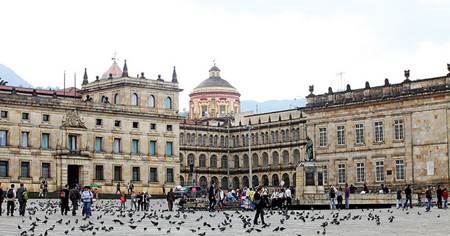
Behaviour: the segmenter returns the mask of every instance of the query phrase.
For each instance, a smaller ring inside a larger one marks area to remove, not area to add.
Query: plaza
[[[99,200],[94,205],[93,216],[89,219],[84,220],[79,209],[78,216],[60,216],[58,201],[50,200],[29,200],[28,205],[28,210],[25,217],[8,217],[4,215],[0,217],[0,228],[3,236],[16,235],[171,235],[256,235],[273,235],[277,234],[286,235],[448,235],[450,228],[449,221],[450,211],[435,208],[430,212],[426,213],[424,207],[417,207],[407,210],[391,208],[385,209],[326,210],[288,211],[286,215],[280,211],[266,211],[266,223],[271,225],[264,227],[260,225],[256,226],[245,222],[253,220],[254,211],[240,211],[210,212],[206,211],[168,212],[165,200],[150,200],[150,210],[146,212],[137,212],[129,211],[120,215],[118,200]],[[29,230],[34,228],[34,232]]]

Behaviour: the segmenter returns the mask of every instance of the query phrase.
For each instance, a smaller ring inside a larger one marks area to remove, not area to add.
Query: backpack
[[[10,198],[14,198],[14,190],[13,189],[9,189],[7,193],[7,198],[12,199]]]
[[[25,202],[26,201],[29,199],[28,192],[25,190],[26,191],[22,192],[22,198]]]
[[[59,194],[60,198],[66,198],[66,194],[65,191],[61,190],[63,191],[60,191],[60,196]]]

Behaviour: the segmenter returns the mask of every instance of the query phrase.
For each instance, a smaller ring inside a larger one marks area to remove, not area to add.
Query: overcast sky
[[[363,87],[366,80],[373,85],[381,85],[385,77],[394,82],[403,81],[403,69],[411,69],[411,79],[446,75],[446,63],[450,63],[450,0],[356,0],[352,1],[248,0],[208,1],[204,0],[162,1],[112,1],[77,0],[73,1],[1,1],[0,6],[0,63],[8,66],[34,86],[63,86],[63,71],[66,70],[70,80],[76,72],[80,87],[83,68],[87,67],[90,80],[103,73],[110,66],[112,54],[116,51],[120,66],[127,58],[130,74],[145,72],[147,77],[156,78],[159,73],[168,81],[171,77],[172,66],[176,65],[180,84],[184,91],[181,98],[180,110],[187,107],[188,95],[192,88],[208,77],[208,72],[214,58],[224,77],[240,91],[242,100],[292,99],[307,96],[309,84],[315,84],[315,93],[324,93],[330,85],[335,90],[339,87],[337,73],[344,72],[343,81],[355,88]]]

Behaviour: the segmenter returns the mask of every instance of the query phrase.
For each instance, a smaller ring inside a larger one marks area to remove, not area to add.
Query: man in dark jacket
[[[167,197],[168,207],[169,211],[172,211],[173,209],[173,203],[175,200],[175,196],[173,192],[173,189],[169,189],[171,190],[167,193],[166,199]]]
[[[412,191],[410,186],[409,184],[405,190],[404,189],[406,199],[403,207],[406,208],[408,207],[408,201],[410,205],[410,208],[412,208]]]
[[[69,210],[69,199],[70,193],[68,189],[68,185],[66,185],[60,192],[60,197],[59,195],[61,202],[61,214],[63,215],[67,215],[67,213]]]
[[[29,198],[24,196],[27,195],[27,189],[25,188],[23,183],[20,183],[20,186],[18,190],[17,191],[17,197],[19,204],[19,214],[20,216],[24,216],[25,214],[26,204],[28,199],[26,198]]]
[[[214,211],[215,203],[216,205],[216,201],[215,194],[216,196],[215,188],[214,184],[211,184],[211,185],[208,192],[209,204],[209,211]]]
[[[254,196],[253,197],[253,203],[255,204],[256,212],[253,224],[256,225],[258,224],[258,218],[260,215],[261,219],[261,222],[264,226],[265,225],[264,218],[264,212],[265,202],[262,196],[262,187],[258,187],[256,192]]]
[[[427,201],[426,210],[427,212],[431,210],[432,206],[432,191],[431,186],[427,186],[429,187],[427,188],[425,193]]]
[[[4,200],[5,197],[5,193],[2,188],[1,183],[0,184],[0,217],[2,214],[2,204]]]
[[[437,205],[440,210],[442,207],[442,190],[440,185],[439,184],[436,191],[437,201]]]
[[[72,215],[74,216],[76,215],[76,211],[78,208],[78,204],[81,198],[81,195],[77,187],[75,187],[69,191],[69,199],[71,200],[72,204]]]

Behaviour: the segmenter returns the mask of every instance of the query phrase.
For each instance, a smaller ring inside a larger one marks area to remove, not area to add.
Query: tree
[[[6,86],[8,82],[9,81],[4,80],[1,78],[0,79],[0,86]]]

